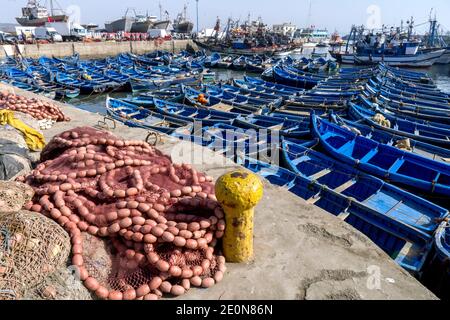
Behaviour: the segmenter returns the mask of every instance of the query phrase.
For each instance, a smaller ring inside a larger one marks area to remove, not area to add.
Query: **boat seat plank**
[[[312,180],[317,180],[326,175],[330,173],[332,170],[328,168],[324,169],[320,171],[309,177]]]
[[[352,186],[358,181],[354,179],[348,181],[334,189],[335,192],[340,193],[344,192],[346,190]]]
[[[348,217],[350,214],[351,213],[347,211],[343,211],[345,212],[340,213],[337,217],[343,221],[345,221]]]
[[[362,158],[361,158],[360,162],[366,163],[370,161],[378,152],[378,149],[376,148],[371,150]]]
[[[306,203],[309,204],[313,205],[317,203],[322,197],[321,193],[317,194],[306,200]]]
[[[402,159],[397,159],[394,163],[389,169],[388,172],[392,173],[397,172],[400,168],[405,162],[405,160],[401,158]]]
[[[410,242],[406,242],[405,244],[400,251],[397,256],[395,260],[400,259],[402,260],[403,258],[408,256],[415,251],[414,249],[414,245]]]

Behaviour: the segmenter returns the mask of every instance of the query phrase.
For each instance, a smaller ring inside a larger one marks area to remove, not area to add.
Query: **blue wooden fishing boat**
[[[312,133],[315,137],[319,138],[324,149],[334,157],[339,160],[354,166],[368,173],[397,184],[403,185],[413,190],[420,190],[429,194],[435,194],[449,197],[450,193],[450,165],[407,152],[385,144],[381,144],[375,141],[362,136],[320,118],[311,113],[311,129]]]
[[[396,85],[396,84],[391,82],[387,80],[382,80],[378,77],[373,77],[375,78],[369,79],[368,84],[372,87],[377,89],[382,88],[386,92],[395,94],[401,96],[406,96],[412,98],[418,98],[427,100],[431,100],[441,102],[449,102],[450,98],[448,94],[445,93],[438,90],[432,91],[428,91],[425,93],[408,91],[405,87]]]
[[[257,58],[247,58],[246,62],[245,71],[249,73],[261,74],[269,67],[274,66],[270,63],[265,61],[260,57],[255,57]]]
[[[81,94],[85,94],[100,93],[107,91],[109,87],[103,83],[98,83],[93,81],[81,79],[75,77],[68,74],[62,73],[56,73],[55,78],[55,82],[61,85],[76,88],[80,90]]]
[[[183,86],[183,90],[185,95],[184,103],[199,107],[210,108],[235,113],[245,114],[258,113],[262,113],[264,106],[256,106],[247,104],[248,99],[242,99],[242,98],[230,95],[212,95],[203,91],[200,91],[188,86]],[[200,98],[203,95],[207,103],[199,102]]]
[[[282,67],[276,66],[272,68],[274,80],[278,83],[299,88],[311,89],[318,85],[321,80],[314,77],[296,75],[296,74],[285,71]]]
[[[217,67],[217,66],[221,59],[221,55],[218,53],[212,53],[211,55],[206,58],[204,62],[204,66],[208,68],[213,68]]]
[[[180,84],[191,85],[195,85],[199,83],[200,79],[196,76],[182,76],[176,77],[173,76],[169,77],[154,77],[153,79],[139,80],[132,79],[131,81],[132,92],[150,91],[160,89],[167,88],[174,85]]]
[[[196,121],[201,122],[205,126],[212,126],[218,123],[232,124],[233,120],[241,116],[240,114],[236,113],[227,112],[211,109],[193,107],[182,104],[167,101],[154,98],[154,105],[156,110],[162,114],[168,115],[172,117],[181,119],[185,121],[190,122]]]
[[[436,288],[439,292],[439,296],[444,300],[450,297],[450,271],[449,267],[450,255],[450,222],[443,222],[440,227],[437,231],[435,235],[434,252],[434,256],[432,262],[436,269],[432,269],[433,272],[440,271],[440,274],[435,275],[437,282],[433,288]]]
[[[227,69],[231,68],[232,65],[234,60],[236,59],[236,57],[232,55],[226,55],[224,56],[222,55],[220,60],[219,60],[217,64],[217,68]]]
[[[244,81],[253,85],[259,86],[264,88],[265,89],[271,90],[284,93],[290,95],[300,95],[304,93],[305,91],[300,89],[296,87],[288,86],[276,83],[270,82],[265,81],[261,79],[247,76],[244,76]]]
[[[26,91],[42,95],[50,99],[54,99],[56,95],[57,94],[53,91],[49,91],[41,87],[40,87],[28,82],[24,82],[16,80],[4,78],[0,78],[0,82],[2,82]]]
[[[390,93],[381,88],[375,88],[369,85],[371,84],[366,84],[366,91],[370,94],[379,97],[388,102],[392,102],[399,105],[404,104],[408,104],[415,107],[424,109],[427,108],[439,109],[447,111],[450,111],[450,106],[448,100],[436,101],[437,100],[426,99],[415,97],[411,97]]]
[[[450,109],[446,110],[428,107],[422,107],[408,104],[400,102],[400,103],[395,102],[387,100],[380,96],[371,95],[370,93],[364,92],[362,96],[360,96],[361,105],[371,110],[381,110],[386,113],[395,115],[395,114],[408,117],[410,119],[417,118],[422,120],[427,121],[446,124],[450,124]]]
[[[412,139],[406,138],[403,136],[396,135],[392,133],[366,125],[361,121],[356,122],[345,119],[336,114],[330,114],[330,121],[358,134],[382,144],[391,145],[427,158],[444,163],[450,163],[450,150],[420,141]]]
[[[61,58],[55,57],[51,58],[55,61],[63,64],[74,65],[78,65],[76,64],[80,61],[80,57],[78,53],[76,53],[71,56]]]
[[[234,94],[240,95],[257,99],[261,99],[267,103],[276,102],[278,103],[281,98],[282,101],[284,97],[276,95],[272,93],[265,92],[261,92],[250,90],[245,89],[238,86],[234,86],[226,84],[219,84],[216,86],[227,92]]]
[[[291,97],[295,95],[295,93],[278,90],[275,89],[271,89],[258,85],[247,82],[245,80],[235,79],[233,81],[234,86],[238,87],[244,92],[252,92],[258,94],[268,94],[270,95],[275,96],[286,99]]]
[[[210,149],[216,153],[222,155],[238,164],[242,164],[246,158],[261,159],[259,160],[269,161],[274,157],[279,160],[279,156],[273,155],[272,152],[278,152],[278,144],[272,145],[270,134],[261,138],[258,132],[251,130],[247,130],[231,125],[222,123],[218,123],[209,127],[204,127],[201,134],[194,132],[195,125],[193,129],[174,132],[172,135],[185,141],[189,141],[201,145]],[[305,145],[314,146],[310,141],[304,141]]]
[[[246,69],[247,63],[247,59],[245,56],[241,56],[233,60],[232,65],[232,69],[239,71],[243,71]]]
[[[278,117],[274,115],[249,115],[244,118],[243,117],[237,118],[233,121],[233,125],[242,128],[247,129],[264,130],[275,131],[281,136],[296,138],[303,138],[309,136],[310,132],[309,127],[309,119],[304,119],[301,121],[286,118]]]
[[[370,125],[376,128],[390,132],[399,135],[441,146],[446,147],[450,146],[450,126],[443,124],[438,124],[414,118],[405,117],[403,118],[397,115],[393,115],[380,111],[372,111],[361,107],[349,101],[350,110],[349,108],[349,115],[354,119],[359,120],[363,120]],[[390,126],[383,125],[374,120],[374,119],[377,114],[382,115],[386,120],[390,121]]]
[[[378,69],[385,74],[391,74],[398,78],[404,79],[406,80],[420,82],[418,83],[425,84],[434,85],[434,81],[433,80],[428,74],[421,72],[409,70],[401,69],[397,67],[394,67],[384,63],[379,63],[377,66]]]
[[[317,194],[308,192],[303,196],[309,203],[318,205],[343,220],[351,224],[370,238],[402,266],[409,271],[415,273],[420,272],[430,251],[434,233],[439,226],[441,220],[448,216],[447,210],[372,176],[365,174],[350,166],[343,164],[320,153],[284,139],[282,148],[284,159],[288,169],[297,174],[304,180],[309,182],[310,189],[317,190]]]
[[[3,68],[0,70],[0,74],[5,77],[9,78],[9,79],[21,82],[27,82],[31,78],[30,75],[22,70],[15,67],[10,67],[8,68]]]
[[[107,97],[106,104],[107,114],[113,118],[131,127],[136,127],[154,130],[167,134],[173,133],[176,129],[190,125],[190,122],[151,111],[145,108],[139,107],[133,104],[130,104],[120,100]]]
[[[159,66],[164,64],[162,60],[158,60],[154,58],[150,58],[149,56],[140,56],[127,52],[129,53],[124,53],[120,55],[119,56],[120,62],[124,62],[128,64],[133,64],[137,62],[137,63],[145,65],[154,66]]]
[[[44,79],[38,78],[39,79],[34,79],[30,82],[35,86],[41,88],[46,91],[49,92],[54,92],[55,96],[54,98],[57,99],[65,99],[63,98],[72,99],[78,97],[80,94],[80,89],[76,88],[72,88],[68,86],[62,86],[54,82],[45,81]]]
[[[221,87],[207,84],[203,86],[203,91],[210,96],[214,96],[220,99],[226,100],[230,99],[231,100],[237,100],[237,102],[245,104],[249,104],[255,106],[267,106],[271,108],[278,108],[282,102],[282,98],[272,99],[263,98],[244,95],[237,93],[228,91]]]

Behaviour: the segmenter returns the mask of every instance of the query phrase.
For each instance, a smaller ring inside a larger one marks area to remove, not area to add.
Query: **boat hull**
[[[340,55],[340,59],[341,63],[346,64],[353,64],[368,65],[380,63],[384,63],[386,65],[398,67],[429,67],[436,63],[442,56],[446,50],[438,50],[436,51],[414,55],[396,56],[398,57],[377,55],[371,56],[366,56],[351,54],[344,54]]]
[[[106,23],[105,25],[105,29],[110,33],[123,31],[126,32],[130,32],[133,24],[135,22],[134,19],[128,18],[124,18],[117,20],[110,23]]]
[[[192,31],[194,27],[194,25],[193,23],[188,21],[186,21],[182,22],[178,23],[180,24],[174,25],[174,32],[177,33],[186,34],[190,34]]]
[[[150,28],[152,27],[153,23],[150,21],[143,21],[139,22],[134,22],[131,27],[131,32],[134,33],[147,33]]]
[[[64,15],[54,15],[56,16],[46,17],[48,18],[31,19],[20,17],[16,18],[16,20],[21,26],[32,27],[38,27],[45,26],[46,23],[50,21],[55,22],[67,22],[69,18],[68,16]]]

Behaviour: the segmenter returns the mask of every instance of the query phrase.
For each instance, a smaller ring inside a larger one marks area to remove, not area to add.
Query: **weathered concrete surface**
[[[81,58],[101,58],[109,56],[114,56],[126,52],[130,52],[138,54],[142,54],[158,50],[163,50],[171,52],[178,52],[189,47],[196,49],[197,48],[194,42],[190,40],[173,40],[160,43],[156,41],[101,42],[83,43],[85,42],[69,42],[49,44],[43,44],[23,45],[19,46],[24,57],[34,58],[38,58],[42,56],[54,57],[63,57],[72,55],[79,52]],[[5,50],[11,54],[15,51],[11,45],[4,45],[0,50],[0,58],[5,57]]]
[[[435,296],[399,266],[365,236],[345,223],[319,208],[311,205],[287,191],[265,182],[265,193],[263,199],[256,209],[255,222],[255,260],[247,265],[227,264],[228,269],[222,282],[208,290],[198,289],[191,290],[181,299],[260,299],[264,300],[277,299],[436,299]],[[175,162],[190,162],[202,153],[204,161],[194,164],[197,168],[216,178],[238,166],[228,161],[219,163],[223,158],[206,149],[166,137],[157,147],[172,156]],[[47,140],[56,134],[77,126],[95,126],[103,117],[77,109],[68,105],[62,105],[63,110],[73,121],[69,123],[58,123],[51,129],[44,132]],[[147,131],[117,124],[114,134],[128,139],[145,139]],[[377,271],[379,271],[379,286],[377,286]]]

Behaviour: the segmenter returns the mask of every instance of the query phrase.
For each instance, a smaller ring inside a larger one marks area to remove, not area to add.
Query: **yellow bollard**
[[[226,224],[226,228],[223,240],[223,248],[225,257],[227,261],[236,263],[249,262],[253,256],[253,226],[254,208],[262,198],[263,194],[263,186],[261,180],[255,175],[243,170],[240,170],[228,173],[219,178],[215,188],[216,196],[225,213]]]

